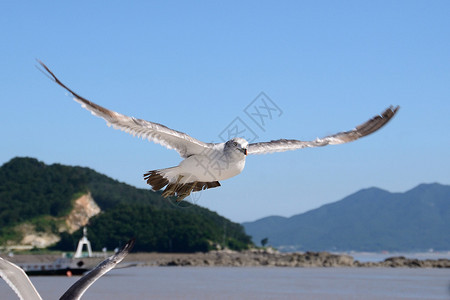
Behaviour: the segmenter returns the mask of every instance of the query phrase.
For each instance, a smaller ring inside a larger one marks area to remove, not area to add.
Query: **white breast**
[[[198,181],[207,182],[224,180],[235,176],[241,173],[245,165],[245,156],[238,156],[232,157],[225,155],[223,151],[212,150],[207,153],[190,156],[181,162],[179,166],[181,170],[182,175],[187,176],[191,175]]]

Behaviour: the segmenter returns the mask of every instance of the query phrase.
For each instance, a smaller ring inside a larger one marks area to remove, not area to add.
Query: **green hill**
[[[341,200],[289,218],[279,217],[269,217],[243,224],[247,233],[253,236],[255,243],[267,237],[271,245],[294,250],[371,251],[426,251],[430,249],[439,250],[450,250],[450,187],[438,184],[422,184],[411,190],[404,193],[392,193],[376,188],[362,190]]]
[[[246,248],[251,244],[250,238],[245,234],[241,225],[234,223],[204,208],[191,204],[186,208],[178,207],[170,200],[162,198],[159,192],[136,188],[112,179],[89,168],[65,166],[59,164],[47,165],[33,158],[15,158],[0,167],[0,244],[4,244],[9,240],[20,240],[20,233],[15,229],[19,224],[28,223],[37,225],[38,230],[49,230],[61,235],[61,240],[54,248],[64,250],[73,251],[76,243],[81,236],[81,229],[71,234],[58,232],[57,223],[71,211],[74,199],[85,193],[89,192],[103,212],[89,220],[89,238],[95,250],[99,250],[103,247],[116,248],[133,236],[137,240],[134,250],[139,251],[171,251],[184,252],[207,251],[219,245],[238,250]]]

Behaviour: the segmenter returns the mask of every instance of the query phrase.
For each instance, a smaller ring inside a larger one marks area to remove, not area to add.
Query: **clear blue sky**
[[[107,127],[104,121],[84,110],[60,88],[35,68],[37,58],[42,60],[70,87],[86,98],[115,111],[164,124],[208,142],[219,141],[219,135],[237,116],[253,129],[261,141],[282,138],[312,139],[352,128],[393,104],[402,107],[396,118],[379,132],[350,144],[259,156],[249,156],[243,174],[221,183],[222,187],[202,192],[194,201],[235,221],[250,221],[270,215],[290,216],[342,198],[360,189],[375,186],[394,192],[403,192],[421,183],[437,182],[450,185],[450,1],[192,1],[188,2],[114,1],[31,1],[27,4],[15,1],[0,1],[1,59],[0,77],[1,127],[0,165],[17,156],[31,156],[48,163],[87,166],[116,179],[141,188],[148,188],[141,175],[149,170],[177,165],[181,160],[176,152]],[[264,131],[252,122],[243,110],[263,91],[276,103],[283,113],[265,124]]]

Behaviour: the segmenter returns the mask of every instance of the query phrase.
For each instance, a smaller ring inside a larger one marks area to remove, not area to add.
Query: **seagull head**
[[[231,151],[231,153],[241,153],[245,155],[247,155],[248,142],[245,139],[241,138],[233,138],[225,143],[225,151]]]

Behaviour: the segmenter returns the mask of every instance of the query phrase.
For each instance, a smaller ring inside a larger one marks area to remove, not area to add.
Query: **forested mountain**
[[[422,184],[404,193],[392,193],[376,188],[365,189],[355,193],[341,200],[304,213],[287,218],[274,216],[243,224],[248,234],[252,235],[257,245],[264,238],[268,238],[269,244],[278,247],[288,248],[292,250],[331,250],[344,251],[348,250],[363,251],[426,251],[430,249],[439,250],[450,250],[450,186],[438,184]]]
[[[59,164],[47,165],[33,158],[15,158],[0,167],[0,244],[5,244],[7,240],[19,241],[21,237],[15,228],[20,224],[27,223],[42,225],[41,230],[50,230],[61,235],[62,239],[54,248],[72,251],[81,234],[81,229],[71,234],[58,232],[57,222],[70,212],[74,200],[81,195],[89,192],[103,212],[92,218],[89,223],[89,238],[95,250],[99,250],[103,247],[114,248],[120,245],[132,237],[137,237],[135,251],[175,251],[182,252],[207,251],[218,245],[240,250],[251,244],[250,238],[245,234],[241,225],[234,223],[204,208],[191,204],[185,209],[173,204],[174,200],[163,199],[159,192],[138,188],[116,181],[89,168],[65,166]]]

